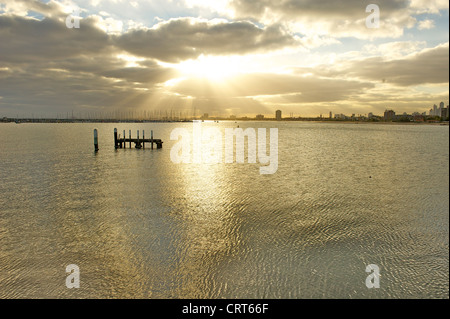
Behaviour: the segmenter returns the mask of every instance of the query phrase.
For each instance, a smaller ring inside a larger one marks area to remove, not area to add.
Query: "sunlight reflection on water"
[[[448,212],[449,150],[448,127],[428,126],[319,124],[312,123],[240,122],[241,127],[277,127],[279,131],[279,169],[274,175],[259,175],[260,164],[173,164],[170,160],[170,133],[174,127],[193,128],[189,123],[101,124],[1,124],[0,129],[2,139],[0,155],[0,298],[331,298],[448,298]],[[118,131],[144,129],[165,142],[162,150],[114,150],[112,137],[115,126]],[[65,286],[65,266],[77,263],[81,274],[81,288],[69,290]],[[381,288],[369,290],[365,285],[367,264],[377,264],[382,271]],[[93,152],[93,128],[99,129],[99,154]],[[235,122],[209,123],[220,128],[236,127]]]

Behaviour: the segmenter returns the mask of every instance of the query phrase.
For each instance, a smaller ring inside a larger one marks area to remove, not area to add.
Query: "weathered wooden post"
[[[140,148],[139,135],[139,130],[137,130],[137,142],[134,144],[136,145],[135,148],[140,149],[141,147]]]
[[[114,146],[116,150],[118,148],[117,135],[117,128],[114,128]]]
[[[132,143],[131,140],[131,130],[129,130],[129,136],[130,150],[132,148],[131,143]]]
[[[98,147],[98,133],[97,129],[94,129],[94,144],[95,152],[98,152],[99,148]]]
[[[153,130],[151,130],[151,149],[153,149]]]
[[[151,149],[154,149],[154,143],[157,149],[161,149],[163,143],[161,139],[156,139],[155,141],[153,134],[153,130],[151,130],[151,139],[145,138],[145,130],[142,130],[142,138],[141,138],[139,130],[137,130],[137,137],[133,140],[131,130],[129,130],[129,136],[128,140],[130,149],[132,148],[132,143],[135,143],[135,148],[140,149],[145,148],[145,143],[151,143]],[[119,148],[126,148],[127,139],[126,136],[126,130],[123,131],[123,137],[119,134],[117,128],[114,128],[114,146],[116,150]],[[94,129],[94,141],[95,151],[98,152],[98,133],[97,129]]]

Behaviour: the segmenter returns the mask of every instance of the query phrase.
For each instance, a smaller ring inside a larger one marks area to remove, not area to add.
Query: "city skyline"
[[[347,1],[320,6],[309,0],[300,1],[290,0],[279,4],[267,1],[223,0],[212,3],[200,0],[111,2],[99,0],[65,1],[0,0],[0,40],[3,46],[0,61],[0,117],[35,117],[39,118],[70,117],[74,114],[88,117],[92,114],[154,114],[162,111],[197,116],[206,113],[217,117],[271,115],[279,108],[285,114],[308,117],[331,112],[339,114],[382,114],[386,108],[395,108],[399,113],[426,112],[439,100],[449,105],[448,88],[449,65],[448,44],[448,3],[444,1],[399,0],[394,6],[391,1]],[[366,7],[375,2],[380,10],[379,27],[368,27]]]
[[[278,121],[287,120],[312,120],[316,119],[323,120],[357,120],[372,121],[376,120],[393,121],[402,121],[423,122],[428,121],[435,122],[436,120],[448,122],[449,114],[449,105],[445,106],[444,102],[440,102],[438,109],[436,104],[427,112],[421,112],[415,111],[410,113],[404,112],[397,112],[393,109],[386,109],[383,114],[375,114],[371,112],[367,114],[358,114],[352,113],[351,115],[330,111],[327,116],[322,114],[315,116],[306,116],[296,115],[292,112],[287,116],[283,116],[283,110],[276,110],[274,116],[263,114],[257,114],[255,117],[231,115],[227,116],[218,116],[214,114],[205,113],[201,115],[187,111],[163,111],[159,110],[153,111],[129,112],[129,113],[117,111],[106,113],[76,114],[76,117],[73,112],[64,114],[57,114],[53,117],[35,117],[33,113],[31,117],[0,117],[0,122],[10,122],[14,121],[29,122],[44,122],[59,120],[70,122],[75,121],[122,121],[126,122],[143,121],[170,121],[215,120],[255,120],[259,121],[266,120],[274,120]]]

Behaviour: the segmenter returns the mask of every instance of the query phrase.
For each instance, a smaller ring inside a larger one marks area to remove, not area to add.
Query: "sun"
[[[246,71],[245,65],[236,57],[227,57],[207,56],[201,55],[195,60],[188,60],[179,63],[176,67],[181,74],[188,77],[204,78],[213,81],[224,81],[230,78]]]

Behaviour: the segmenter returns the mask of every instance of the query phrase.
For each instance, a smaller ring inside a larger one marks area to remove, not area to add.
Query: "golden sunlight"
[[[229,78],[242,73],[248,73],[252,71],[250,67],[244,61],[241,57],[228,57],[206,56],[202,55],[197,59],[184,61],[175,66],[181,74],[188,77],[205,78],[211,81],[223,81]]]

